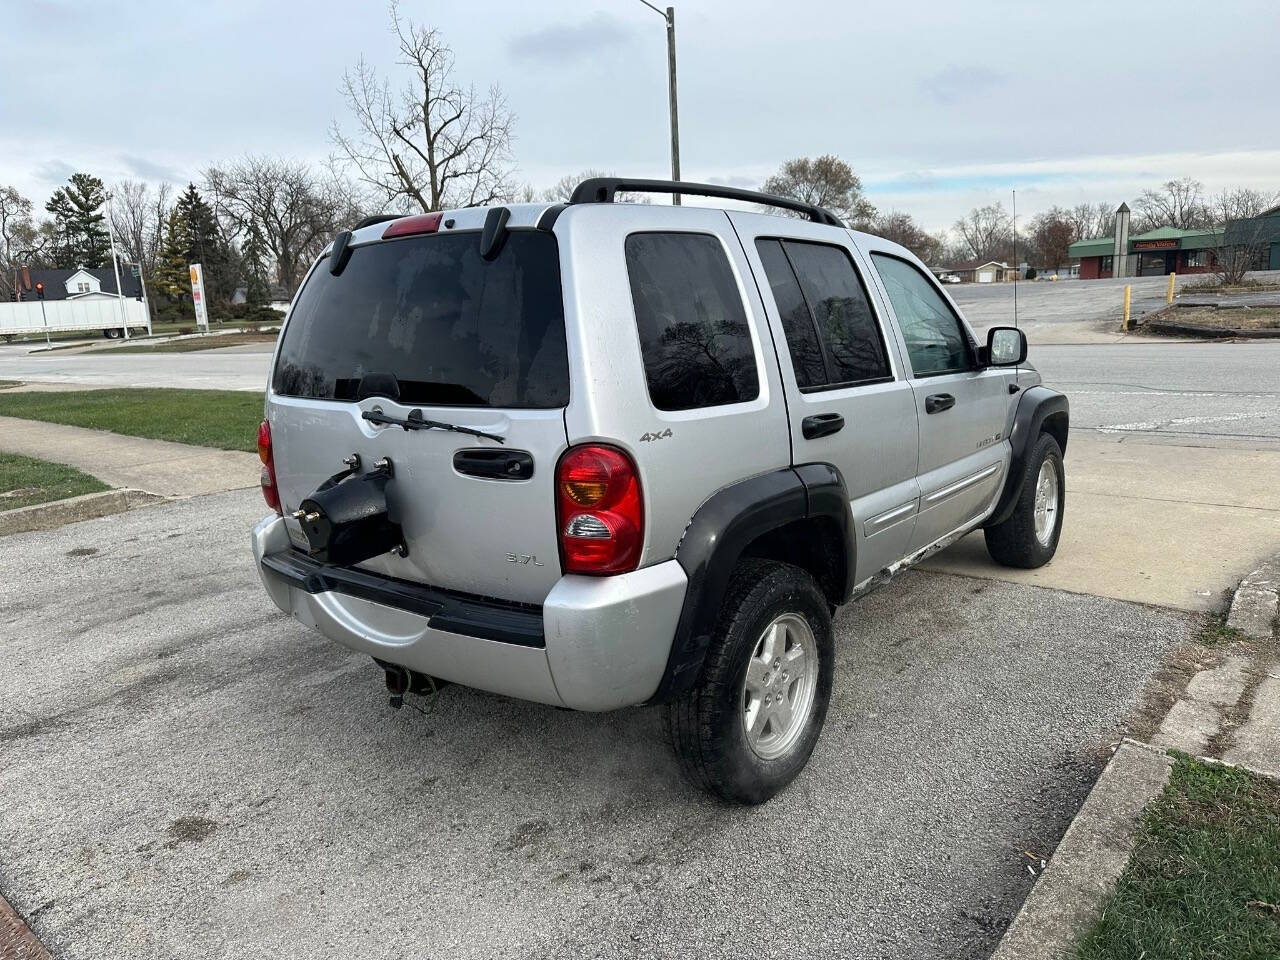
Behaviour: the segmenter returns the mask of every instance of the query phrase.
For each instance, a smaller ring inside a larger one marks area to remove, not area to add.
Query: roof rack
[[[789,209],[805,214],[811,221],[838,227],[846,226],[834,213],[822,207],[796,200],[753,191],[724,186],[679,181],[602,177],[584,180],[575,189],[569,200],[569,204],[594,203],[613,203],[617,192],[622,191],[702,196],[743,201]]]
[[[350,229],[354,231],[368,226],[401,218],[410,215],[399,213],[385,213],[365,217],[355,224]]]

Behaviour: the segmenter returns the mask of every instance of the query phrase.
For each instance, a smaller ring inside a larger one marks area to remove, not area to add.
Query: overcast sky
[[[682,169],[685,178],[755,187],[786,158],[833,152],[852,164],[878,208],[909,211],[931,229],[947,226],[972,206],[1017,195],[1020,215],[1056,203],[1130,200],[1142,187],[1187,174],[1214,190],[1239,184],[1280,192],[1280,4],[1273,0],[1217,0],[1183,19],[1180,5],[1121,2],[850,3],[846,0],[685,0],[677,5]],[[70,172],[183,182],[211,163],[251,151],[319,161],[328,155],[330,121],[347,122],[337,89],[341,74],[362,54],[379,69],[396,70],[384,7],[372,1],[133,0],[126,15],[115,3],[24,0],[5,7],[7,42],[0,60],[0,184],[13,184],[40,206]],[[460,79],[503,87],[516,114],[518,177],[538,187],[589,166],[637,176],[666,176],[669,170],[664,21],[637,0],[539,2],[403,0],[403,12],[440,28],[455,50]]]

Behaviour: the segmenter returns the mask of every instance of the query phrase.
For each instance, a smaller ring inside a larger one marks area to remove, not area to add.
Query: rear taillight
[[[382,236],[383,239],[409,235],[433,233],[438,231],[442,220],[442,213],[436,212],[403,217],[394,221],[387,227]]]
[[[633,461],[619,449],[601,445],[585,445],[569,449],[558,463],[556,479],[557,518],[564,571],[568,573],[603,575],[627,572],[636,569],[640,558],[644,530],[643,503],[639,477]]]
[[[281,504],[276,481],[270,425],[265,419],[258,428],[257,441],[258,454],[263,465],[261,470],[260,479],[263,495],[268,506],[278,514],[282,513]]]

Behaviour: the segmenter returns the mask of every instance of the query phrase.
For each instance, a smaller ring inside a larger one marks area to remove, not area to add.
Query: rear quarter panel
[[[598,441],[621,447],[634,459],[641,473],[646,521],[642,566],[671,558],[696,508],[722,487],[751,476],[788,466],[791,454],[784,402],[774,347],[754,278],[724,210],[618,204],[587,204],[568,207],[556,222],[564,281],[566,330],[572,382],[570,402],[564,414],[570,444]],[[654,231],[712,234],[721,240],[743,300],[754,346],[760,390],[754,401],[689,411],[660,411],[650,403],[623,246],[628,233]]]

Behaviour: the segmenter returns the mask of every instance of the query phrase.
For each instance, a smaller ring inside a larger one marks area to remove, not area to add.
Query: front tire
[[[1014,511],[1004,522],[985,528],[984,532],[988,553],[998,563],[1015,568],[1032,569],[1045,565],[1054,555],[1060,538],[1065,502],[1065,474],[1061,450],[1055,438],[1048,434],[1042,434],[1037,441],[1025,466]]]
[[[667,724],[683,771],[692,782],[732,803],[762,804],[785,788],[805,766],[819,737],[829,703],[834,665],[834,648],[829,607],[822,592],[809,574],[792,565],[752,559],[740,563],[731,581],[699,680],[694,689],[667,707]]]

